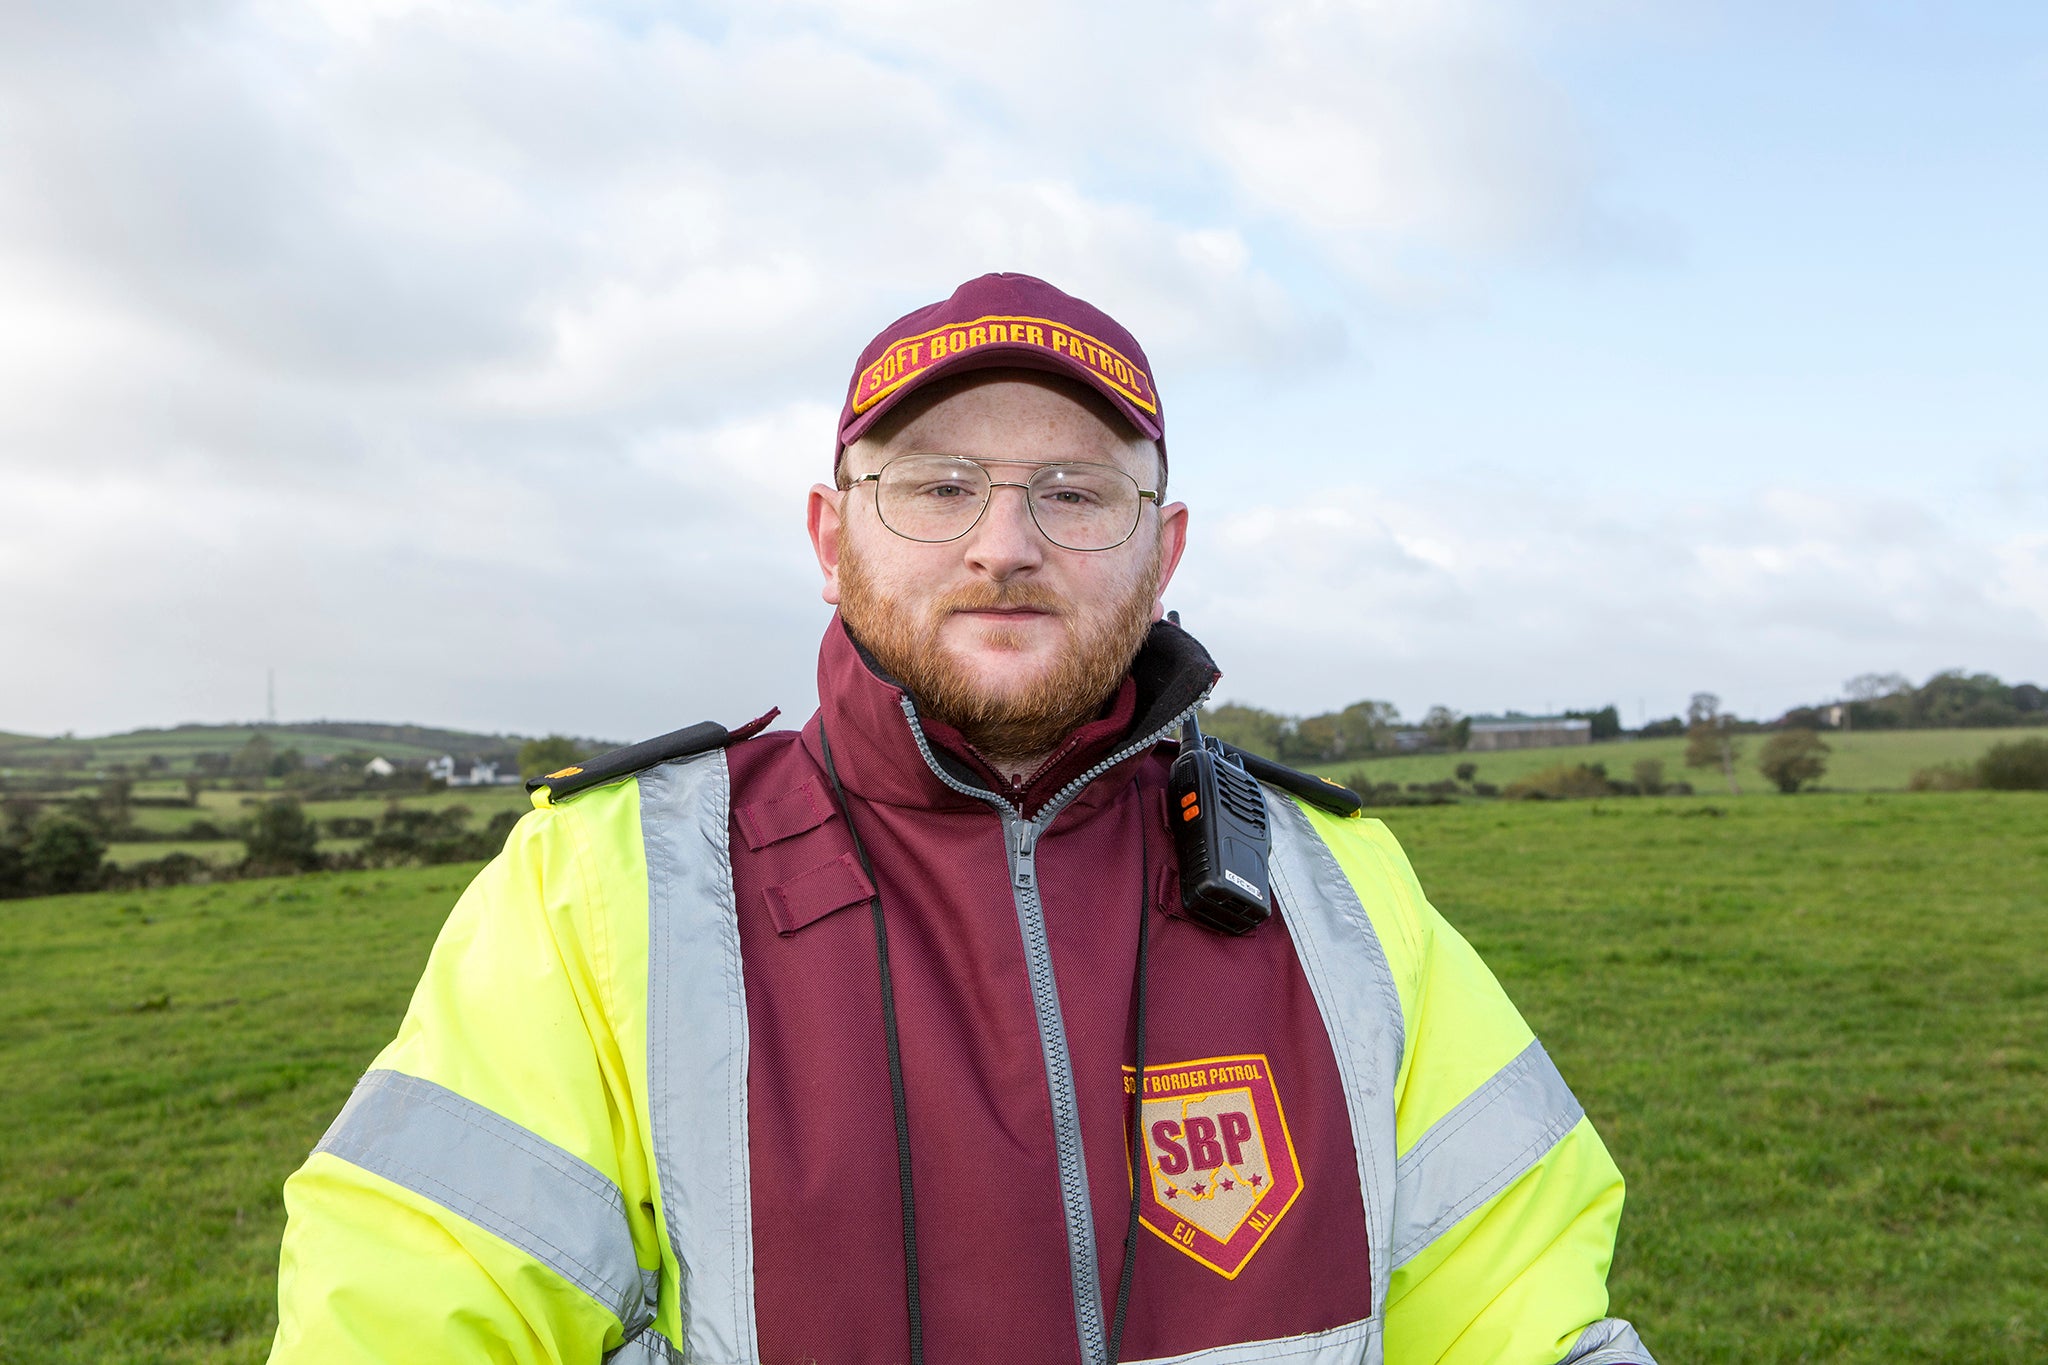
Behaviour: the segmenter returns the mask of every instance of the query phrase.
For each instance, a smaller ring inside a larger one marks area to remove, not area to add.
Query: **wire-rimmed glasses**
[[[1032,522],[1051,544],[1074,551],[1100,551],[1119,547],[1135,533],[1145,500],[1158,501],[1159,491],[1142,489],[1132,477],[1112,465],[1084,462],[983,461],[938,453],[912,453],[891,458],[879,471],[852,479],[849,488],[866,482],[875,484],[878,513],[885,527],[903,538],[926,543],[945,543],[969,534],[985,513],[996,487],[1021,488]],[[993,479],[987,464],[1033,468],[1028,481],[1021,483]]]

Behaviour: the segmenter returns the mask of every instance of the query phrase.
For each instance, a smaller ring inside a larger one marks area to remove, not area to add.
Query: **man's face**
[[[1113,550],[1082,552],[1055,546],[1033,524],[1019,488],[995,488],[981,520],[963,538],[939,544],[906,540],[881,524],[873,483],[843,491],[820,485],[810,494],[810,530],[825,578],[823,598],[839,608],[850,630],[916,697],[925,713],[958,726],[983,754],[998,762],[1036,758],[1096,712],[1126,671],[1184,547],[1186,508],[1143,506],[1133,537]],[[994,372],[974,377],[930,403],[881,442],[862,441],[847,451],[842,475],[851,481],[906,453],[943,453],[984,461],[996,482],[1025,482],[1038,462],[1069,461],[1114,465],[1146,488],[1157,487],[1156,454],[1151,443],[1128,435],[1064,382],[1023,372]]]

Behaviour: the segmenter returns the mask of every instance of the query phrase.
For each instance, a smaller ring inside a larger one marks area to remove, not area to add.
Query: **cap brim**
[[[946,376],[993,368],[1029,369],[1072,379],[1104,397],[1145,439],[1163,443],[1163,429],[1157,417],[1145,411],[1089,367],[1049,355],[1041,348],[998,343],[979,347],[930,366],[900,388],[886,394],[842,427],[838,437],[840,450],[856,442],[886,414],[931,383]]]

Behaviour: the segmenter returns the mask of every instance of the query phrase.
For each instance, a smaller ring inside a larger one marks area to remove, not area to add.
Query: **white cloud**
[[[1392,490],[1354,486],[1302,502],[1236,511],[1195,539],[1175,595],[1191,627],[1208,639],[1227,673],[1222,695],[1303,713],[1367,697],[1392,699],[1413,715],[1440,701],[1468,711],[1616,703],[1633,722],[1639,698],[1652,716],[1680,710],[1690,690],[1715,690],[1744,713],[1773,716],[1794,704],[1831,697],[1842,679],[1860,671],[1897,669],[1918,677],[1961,663],[2017,677],[2033,676],[2048,649],[2048,544],[2039,535],[1980,545],[1975,529],[1896,499],[1777,488],[1693,507],[1599,501],[1560,488],[1421,485]]]
[[[967,6],[927,0],[848,4],[832,0],[786,0],[773,8],[829,24],[840,40],[968,89],[975,101],[1001,109],[1015,128],[1037,132],[1037,153],[1055,165],[1088,167],[1097,185],[1221,187],[1250,219],[1299,233],[1355,278],[1386,295],[1419,296],[1451,287],[1505,254],[1612,243],[1641,233],[1595,200],[1594,154],[1563,92],[1541,76],[1527,54],[1582,7],[1547,7],[1534,22],[1527,7],[1473,0],[1219,0],[1100,7],[1073,0],[1021,7]],[[729,5],[734,15],[760,11],[762,5]]]

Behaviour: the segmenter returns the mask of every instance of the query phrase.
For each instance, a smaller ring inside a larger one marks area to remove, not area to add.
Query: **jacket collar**
[[[848,791],[883,804],[941,809],[985,808],[984,792],[1000,796],[1029,816],[1082,775],[1133,744],[1172,725],[1207,694],[1220,676],[1206,650],[1176,624],[1155,622],[1126,677],[1102,716],[1078,728],[1021,789],[1012,788],[979,757],[953,727],[918,717],[908,693],[864,652],[835,614],[820,648],[818,682],[820,710],[803,729],[803,743],[822,764],[821,726],[829,736],[836,770]]]

